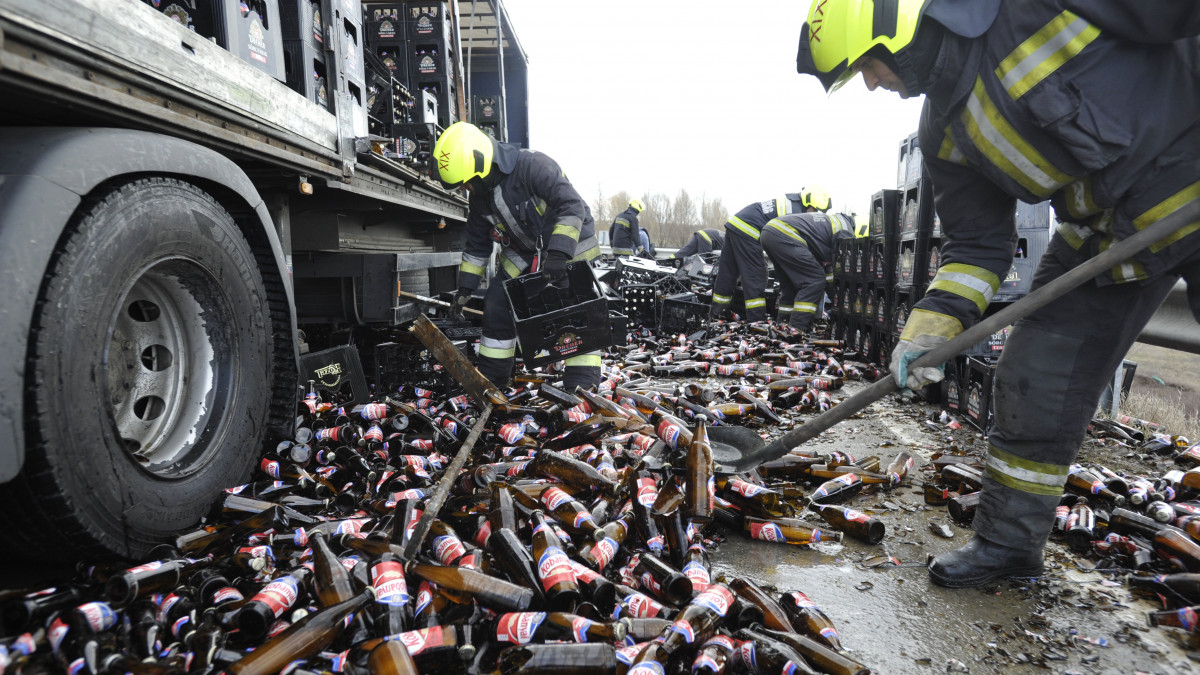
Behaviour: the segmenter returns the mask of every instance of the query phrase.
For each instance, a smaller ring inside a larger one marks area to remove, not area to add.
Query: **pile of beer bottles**
[[[721,473],[708,438],[710,425],[736,422],[770,431],[795,410],[829,406],[828,392],[863,372],[838,363],[834,345],[792,344],[768,327],[741,326],[697,346],[682,338],[663,344],[644,334],[609,359],[598,391],[566,391],[539,377],[522,377],[479,428],[485,429],[415,556],[404,552],[445,469],[483,413],[465,395],[438,401],[432,392],[407,387],[352,408],[311,395],[301,402],[296,433],[262,458],[259,480],[227,490],[209,521],[137,567],[86,566],[70,584],[9,598],[0,611],[4,632],[0,669],[7,672],[268,674],[460,672],[481,673],[805,673],[862,674],[870,671],[845,651],[831,619],[801,591],[770,592],[746,578],[713,578],[709,551],[727,527],[758,539],[798,545],[839,540],[845,533],[875,544],[884,536],[883,524],[840,503],[865,489],[887,489],[902,482],[913,461],[903,452],[882,468],[880,459],[798,451],[758,467],[758,475]],[[669,381],[660,376],[715,372],[724,376],[723,384]]]
[[[1148,614],[1151,625],[1173,626],[1195,633],[1200,609],[1200,443],[1192,444],[1185,437],[1145,432],[1110,420],[1094,420],[1092,435],[1113,438],[1136,449],[1138,454],[1173,459],[1176,467],[1157,475],[1116,472],[1096,463],[1070,465],[1051,535],[1077,552],[1097,559],[1095,569],[1125,574],[1126,583],[1136,593],[1160,599],[1166,609]],[[946,505],[951,516],[964,524],[971,521],[978,503],[984,469],[977,459],[966,455],[934,455],[932,464],[939,477],[925,484],[926,503]]]

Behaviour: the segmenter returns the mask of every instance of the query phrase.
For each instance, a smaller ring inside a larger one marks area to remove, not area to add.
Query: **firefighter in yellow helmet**
[[[1200,3],[1103,0],[877,0],[815,0],[801,33],[797,70],[817,77],[829,92],[861,73],[867,89],[887,88],[903,97],[926,96],[918,135],[944,234],[941,265],[927,292],[913,309],[892,355],[891,370],[899,385],[914,388],[942,379],[940,368],[909,369],[912,360],[978,321],[1012,264],[1016,240],[1014,205],[1050,200],[1060,222],[1032,282],[1038,288],[1122,239],[1169,215],[1200,205],[1200,93],[1195,74],[1200,58]],[[1053,525],[1056,508],[1103,389],[1152,314],[1180,277],[1188,281],[1193,313],[1200,319],[1200,224],[1193,215],[1179,231],[1020,320],[1008,338],[994,377],[994,422],[973,539],[961,549],[935,557],[928,569],[933,582],[950,587],[978,586],[1003,576],[1036,576],[1043,572],[1042,550]]]
[[[542,153],[524,150],[513,144],[499,143],[468,122],[454,123],[437,140],[433,151],[436,177],[447,187],[466,186],[470,194],[463,259],[459,271],[454,313],[460,316],[472,293],[480,286],[495,242],[500,243],[500,275],[489,284],[486,294],[478,368],[492,382],[502,387],[510,380],[517,346],[516,328],[502,282],[532,271],[542,271],[551,283],[564,283],[568,260],[593,260],[600,251],[590,210],[554,160]],[[600,382],[601,356],[597,353],[567,358],[563,385],[572,391],[575,386],[590,387]]]
[[[853,220],[849,215],[809,212],[783,216],[773,219],[762,229],[761,244],[774,266],[780,287],[777,306],[779,320],[788,322],[797,331],[807,331],[818,316],[826,293],[826,286],[832,283],[832,268],[836,252],[836,240],[854,237]]]
[[[751,204],[740,210],[725,223],[725,236],[717,273],[714,283],[710,318],[717,319],[729,309],[739,278],[742,286],[745,305],[745,318],[749,321],[762,321],[766,319],[765,291],[767,279],[767,270],[760,238],[763,227],[772,219],[798,212],[827,211],[831,203],[828,193],[823,188],[812,187],[777,198]]]
[[[639,223],[639,215],[645,207],[640,199],[632,199],[626,209],[616,216],[610,228],[610,245],[615,256],[632,256],[640,254],[643,248]]]

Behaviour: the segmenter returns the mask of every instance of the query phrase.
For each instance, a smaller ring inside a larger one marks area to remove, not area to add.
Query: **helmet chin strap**
[[[891,61],[889,65],[900,79],[909,95],[924,94],[933,80],[933,69],[945,35],[945,29],[935,20],[927,20],[922,22],[912,42],[898,54],[888,54]]]

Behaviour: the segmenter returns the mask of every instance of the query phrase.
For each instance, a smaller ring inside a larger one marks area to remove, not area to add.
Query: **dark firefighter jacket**
[[[1200,198],[1200,87],[1197,82],[1200,71],[1200,4],[1193,1],[1129,2],[1118,0],[1034,0],[999,4],[998,15],[980,39],[969,39],[948,32],[936,59],[921,118],[918,138],[934,185],[936,206],[946,237],[941,268],[904,329],[906,339],[922,333],[946,334],[977,321],[1011,266],[1016,237],[1013,215],[1016,198],[1032,203],[1050,199],[1060,222],[1052,246],[1081,261]],[[1100,284],[1134,282],[1160,274],[1200,246],[1200,221],[1189,225],[1097,279]]]
[[[836,239],[854,238],[853,224],[845,228],[840,221],[824,213],[816,212],[814,213],[800,213],[773,219],[767,226],[776,229],[797,244],[807,247],[815,259],[824,266],[834,263]]]
[[[638,212],[634,207],[630,206],[616,216],[610,229],[610,244],[614,254],[623,255],[632,255],[641,247],[640,232],[638,220]]]
[[[524,150],[513,144],[498,143],[492,171],[485,179],[483,188],[473,190],[470,196],[465,248],[458,278],[459,287],[473,289],[479,286],[495,240],[501,243],[501,265],[509,278],[516,277],[528,270],[537,252],[559,251],[571,257],[592,258],[599,252],[591,211],[554,160],[542,153]]]
[[[780,198],[753,203],[743,208],[728,219],[725,226],[727,230],[740,232],[756,241],[760,238],[761,231],[768,221],[777,217],[804,211],[799,193],[789,193]]]
[[[671,257],[682,258],[699,253],[708,253],[714,250],[722,250],[724,243],[724,232],[713,228],[706,228],[696,232],[683,247],[677,250]]]

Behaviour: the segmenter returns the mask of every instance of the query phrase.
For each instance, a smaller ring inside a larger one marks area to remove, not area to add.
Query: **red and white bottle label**
[[[555,511],[559,506],[572,501],[572,497],[564,491],[556,487],[548,487],[541,495],[540,499],[549,511]]]
[[[590,552],[591,557],[596,561],[596,568],[603,570],[616,554],[619,546],[618,542],[610,537],[606,537],[605,539],[595,545]]]
[[[639,478],[637,481],[637,499],[640,504],[647,508],[651,508],[657,497],[657,486],[654,478]]]
[[[435,555],[440,562],[445,565],[449,565],[454,561],[463,556],[467,552],[461,541],[457,537],[450,535],[441,535],[434,538],[432,544]]]
[[[595,622],[585,618],[578,616],[572,619],[572,631],[575,641],[579,643],[585,643],[589,641],[588,636],[588,632]]]
[[[375,591],[377,602],[392,605],[403,605],[408,602],[409,596],[406,581],[401,563],[393,561],[379,562],[371,569],[372,585]]]
[[[290,575],[274,580],[261,590],[252,600],[265,604],[273,613],[275,617],[279,617],[283,610],[291,606],[298,597],[298,585],[296,579]]]
[[[786,538],[777,524],[773,523],[750,523],[750,533],[752,538],[772,542],[786,542]]]
[[[724,617],[733,603],[734,599],[733,595],[729,589],[721,585],[712,585],[693,599],[692,604],[704,606],[711,609],[721,616]]]
[[[539,560],[538,571],[543,583],[544,590],[548,591],[557,584],[567,582],[573,583],[575,579],[569,560],[563,550],[557,547],[552,546],[546,548]]]
[[[709,571],[702,563],[696,561],[692,561],[687,563],[682,571],[685,576],[691,580],[694,592],[702,592],[708,588],[711,583],[711,579]]]
[[[508,613],[500,616],[497,622],[496,637],[498,641],[516,644],[528,644],[533,638],[536,631],[545,620],[546,614],[542,612],[521,612],[519,613]]]
[[[398,638],[413,657],[421,653],[431,646],[436,645],[440,645],[444,642],[443,633],[443,629],[440,625],[406,632],[399,634]]]

